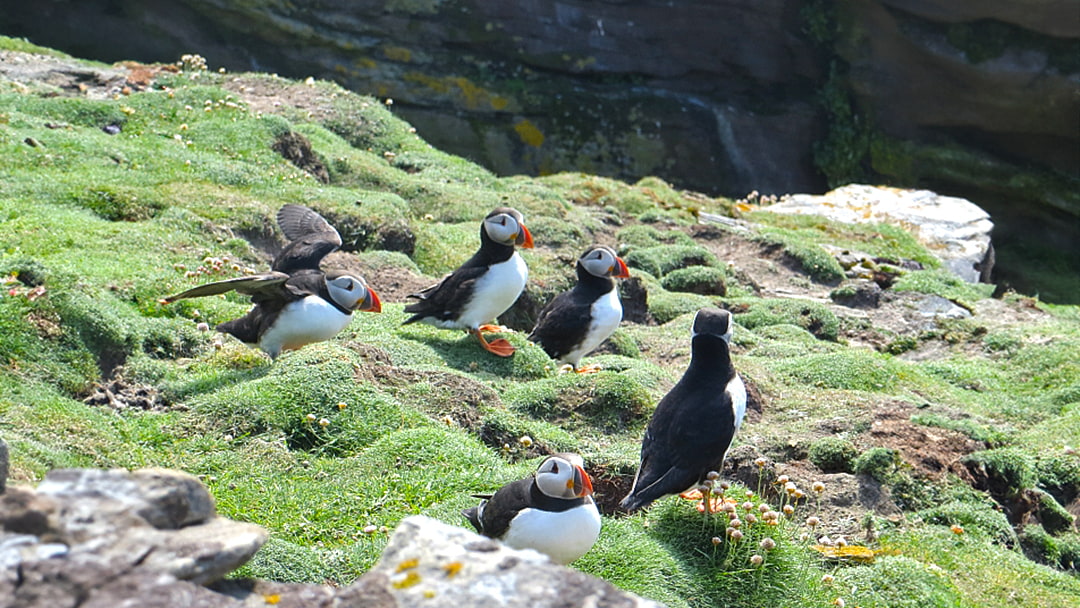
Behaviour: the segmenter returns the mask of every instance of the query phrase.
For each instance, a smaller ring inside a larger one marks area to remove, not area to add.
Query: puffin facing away
[[[614,333],[622,319],[622,308],[614,278],[626,278],[630,276],[626,264],[607,246],[594,246],[585,251],[578,259],[575,265],[578,281],[572,289],[558,295],[546,305],[539,315],[535,326],[528,338],[542,347],[551,358],[569,365],[580,374],[600,369],[594,366],[579,368],[578,364],[583,356],[593,350]]]
[[[287,204],[277,214],[278,223],[289,242],[275,258],[270,272],[224,280],[200,286],[162,299],[162,303],[167,304],[182,299],[215,295],[233,291],[251,296],[254,307],[243,317],[219,324],[215,329],[234,336],[245,343],[256,344],[274,359],[286,350],[294,350],[315,342],[329,340],[348,325],[354,310],[381,312],[381,300],[360,276],[345,274],[328,275],[319,268],[323,258],[340,247],[342,241],[337,231],[315,211],[303,206]]]
[[[598,538],[601,525],[601,518],[592,496],[593,488],[580,456],[572,453],[558,453],[544,459],[533,476],[507,484],[490,496],[476,496],[485,499],[478,506],[463,510],[463,514],[480,534],[500,540],[509,546],[518,549],[531,548],[545,554],[558,563],[567,564],[577,559],[589,550]]]
[[[479,250],[461,266],[436,284],[410,296],[420,300],[405,307],[405,312],[415,313],[402,324],[421,322],[445,329],[463,329],[478,338],[483,348],[499,356],[511,356],[515,349],[508,341],[502,338],[488,342],[481,332],[501,330],[497,326],[487,325],[512,306],[523,290],[528,276],[527,266],[515,249],[515,244],[525,248],[533,247],[532,236],[524,224],[522,215],[515,209],[503,207],[494,210],[482,221],[480,232],[481,244]]]
[[[621,501],[620,506],[631,512],[648,505],[662,496],[688,491],[704,481],[709,471],[720,471],[723,460],[745,415],[747,396],[744,384],[732,365],[729,349],[732,332],[732,317],[730,312],[716,308],[700,309],[693,322],[691,362],[682,378],[657,405],[646,431],[641,450],[641,462],[630,493]]]

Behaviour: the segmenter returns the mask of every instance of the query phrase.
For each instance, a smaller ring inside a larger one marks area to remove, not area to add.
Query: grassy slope
[[[197,474],[210,486],[223,515],[259,523],[272,531],[272,541],[242,573],[284,580],[348,582],[376,561],[389,529],[402,517],[420,512],[463,526],[458,511],[475,500],[468,497],[529,473],[542,450],[574,449],[611,475],[632,474],[641,433],[653,405],[682,371],[691,313],[705,303],[742,305],[735,363],[768,394],[765,418],[746,427],[739,441],[762,449],[807,437],[816,421],[832,417],[860,419],[873,405],[892,400],[935,404],[935,411],[959,412],[970,436],[1001,428],[992,445],[1017,447],[1030,485],[1050,483],[1049,468],[1074,486],[1080,477],[1060,449],[1080,441],[1080,311],[1056,307],[1040,324],[980,330],[978,318],[927,337],[954,347],[953,354],[919,363],[836,343],[837,320],[822,306],[813,335],[800,325],[808,316],[781,303],[762,301],[731,277],[727,298],[667,292],[662,281],[686,261],[723,269],[678,228],[693,222],[692,207],[723,213],[724,202],[685,198],[654,178],[632,186],[583,175],[500,179],[467,162],[432,149],[380,104],[320,82],[309,87],[324,106],[314,115],[284,107],[278,116],[251,111],[240,95],[224,89],[232,75],[166,76],[154,89],[103,102],[50,95],[50,89],[0,84],[0,276],[10,277],[0,298],[0,432],[12,446],[14,480],[32,483],[54,467],[175,467]],[[510,362],[488,357],[463,336],[426,327],[401,327],[402,303],[388,302],[381,315],[360,315],[338,339],[284,356],[273,364],[231,339],[216,349],[212,333],[195,331],[195,321],[221,322],[247,310],[244,299],[232,295],[162,307],[156,299],[215,277],[184,275],[210,256],[261,269],[266,257],[247,240],[271,236],[273,211],[286,202],[306,204],[355,222],[401,222],[417,236],[413,259],[385,258],[437,278],[474,250],[477,220],[495,205],[510,203],[524,212],[541,247],[527,254],[539,298],[566,284],[570,261],[599,234],[615,234],[650,289],[650,311],[664,325],[629,325],[620,332],[616,353],[595,357],[607,370],[585,379],[556,375],[543,352],[512,334],[520,350]],[[861,606],[1067,606],[1080,596],[1077,576],[1031,562],[1001,537],[994,504],[956,482],[916,490],[901,470],[885,476],[911,499],[911,511],[900,526],[882,522],[876,548],[884,552],[873,564],[843,566],[821,560],[803,536],[814,502],[804,502],[777,527],[746,523],[741,543],[713,542],[725,526],[703,522],[687,503],[669,498],[641,516],[607,517],[599,544],[575,566],[671,606],[824,606],[838,597]],[[161,411],[110,410],[81,402],[118,363],[126,383],[156,391],[171,408]],[[270,150],[275,137],[290,130],[305,134],[328,167],[331,185],[323,185]],[[864,242],[858,230],[779,224],[765,239],[814,256],[810,241]],[[1075,532],[1050,538],[1058,553],[1076,551]],[[929,274],[909,289],[958,289]],[[303,86],[262,76],[245,76],[253,86]],[[954,417],[927,417],[927,424],[956,425]],[[759,548],[765,536],[779,544],[769,552]],[[927,256],[906,242],[905,257]],[[123,126],[116,136],[101,131],[109,123]],[[743,502],[745,487],[728,491]]]

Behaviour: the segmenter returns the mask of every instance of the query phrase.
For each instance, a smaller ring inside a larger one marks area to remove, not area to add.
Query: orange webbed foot
[[[489,342],[485,342],[483,345],[485,349],[494,354],[501,357],[509,357],[513,355],[516,349],[508,340],[501,338]]]
[[[509,357],[513,355],[516,349],[509,341],[503,338],[499,338],[491,341],[487,341],[480,329],[472,332],[478,339],[485,350],[501,357]]]

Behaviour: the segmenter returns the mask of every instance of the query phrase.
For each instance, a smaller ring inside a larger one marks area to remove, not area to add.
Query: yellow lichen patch
[[[385,46],[382,50],[385,57],[390,60],[406,63],[411,62],[411,50],[403,47],[395,46]]]
[[[420,575],[415,572],[409,572],[403,579],[393,582],[392,586],[397,589],[404,589],[415,585],[419,583],[421,579]]]
[[[855,545],[837,546],[827,546],[818,544],[811,547],[828,559],[842,561],[853,561],[861,563],[872,563],[877,553],[868,547]]]
[[[482,109],[486,106],[496,110],[506,109],[510,103],[509,99],[495,94],[463,77],[454,77],[438,78],[419,72],[409,72],[402,77],[406,81],[421,85],[437,93],[451,95],[457,90],[462,101],[462,105],[470,109]]]
[[[544,134],[532,122],[526,119],[523,119],[514,125],[514,129],[518,134],[522,141],[526,144],[533,147],[540,147],[544,141]]]
[[[278,594],[270,594],[268,595],[264,595],[263,598],[265,603],[271,605],[275,605],[279,603],[282,597]]]
[[[395,572],[399,573],[405,570],[416,568],[419,564],[419,560],[415,558],[413,559],[405,560],[399,564]]]
[[[356,67],[363,69],[374,69],[378,66],[377,62],[370,58],[366,57],[360,57],[353,62]]]
[[[423,595],[425,599],[432,599],[436,596],[436,592],[433,590],[424,590]]]
[[[465,100],[466,107],[471,108],[477,108],[485,101],[489,101],[493,96],[490,92],[483,88],[476,85],[469,80],[463,77],[457,77],[450,79],[460,90]]]
[[[447,564],[442,567],[446,572],[448,578],[452,578],[454,576],[463,568],[463,563],[454,561]]]

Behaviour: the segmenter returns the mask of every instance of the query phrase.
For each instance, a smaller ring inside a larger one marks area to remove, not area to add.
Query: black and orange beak
[[[615,258],[616,263],[609,271],[614,278],[629,278],[630,276],[628,268],[624,261],[620,257]]]
[[[519,224],[520,231],[516,240],[515,239],[515,244],[524,248],[532,248],[534,247],[532,235],[524,224]]]
[[[381,302],[376,292],[370,288],[367,288],[368,294],[361,305],[358,309],[365,312],[373,312],[377,313],[381,312]]]
[[[579,498],[593,495],[593,488],[590,477],[582,467],[574,465],[575,472],[573,478],[567,482],[568,489],[572,488],[575,497]]]

